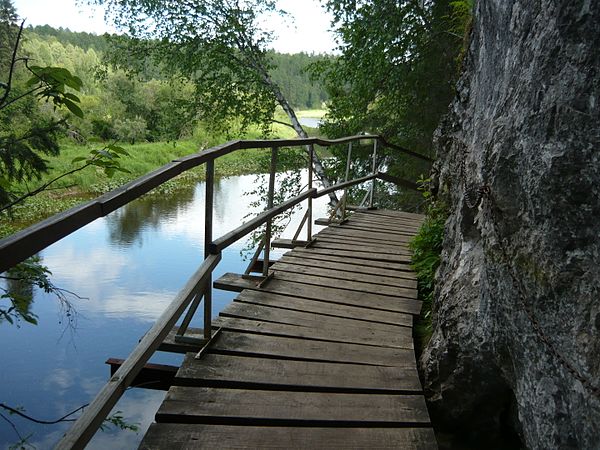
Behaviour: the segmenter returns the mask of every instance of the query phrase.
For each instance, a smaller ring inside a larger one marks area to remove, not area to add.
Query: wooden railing
[[[298,237],[303,225],[307,224],[307,241],[312,240],[312,200],[341,189],[345,191],[335,211],[343,217],[348,188],[368,181],[372,182],[363,202],[372,205],[376,178],[412,187],[410,182],[394,178],[377,171],[377,143],[390,146],[381,137],[373,135],[361,135],[332,140],[314,138],[304,139],[278,140],[234,141],[191,155],[173,161],[158,169],[100,197],[52,217],[0,241],[0,273],[6,270],[94,220],[104,216],[187,170],[206,163],[205,236],[205,259],[198,269],[117,371],[110,379],[59,443],[57,449],[83,448],[95,433],[109,412],[187,309],[177,333],[176,340],[205,345],[212,337],[211,319],[212,315],[212,272],[221,259],[221,252],[230,245],[266,223],[265,236],[253,260],[259,255],[260,249],[264,248],[263,276],[267,279],[271,241],[271,225],[273,218],[307,199],[308,208],[294,239]],[[215,159],[237,150],[271,148],[271,162],[268,193],[267,210],[233,230],[215,240],[212,235],[213,225],[213,198]],[[349,181],[349,164],[344,182],[319,190],[313,187],[313,172],[314,144],[325,147],[348,143],[348,163],[351,158],[352,142],[373,140],[372,174]],[[278,205],[273,205],[277,153],[281,147],[308,146],[308,187],[306,191]],[[185,334],[202,299],[204,300],[204,339],[201,343]],[[430,161],[428,158],[405,149],[393,146],[398,151]]]

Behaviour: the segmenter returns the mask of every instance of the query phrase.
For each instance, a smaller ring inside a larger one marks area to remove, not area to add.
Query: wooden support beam
[[[142,368],[131,384],[131,387],[136,387],[157,390],[167,391],[173,384],[174,379],[179,367],[170,365],[147,363]],[[109,365],[111,376],[113,376],[120,367],[124,364],[125,360],[116,358],[110,358],[104,362]]]
[[[277,248],[281,248],[292,249],[298,247],[302,247],[306,246],[309,242],[310,241],[299,240],[295,241],[288,239],[277,239],[272,242],[272,247]]]

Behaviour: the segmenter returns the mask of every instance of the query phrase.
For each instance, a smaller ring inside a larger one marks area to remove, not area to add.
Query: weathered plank
[[[384,267],[374,267],[367,265],[363,265],[359,263],[351,264],[352,260],[342,259],[342,261],[349,261],[348,263],[344,262],[338,262],[330,257],[317,258],[307,257],[311,255],[299,254],[296,252],[284,254],[277,262],[293,264],[307,267],[324,268],[337,271],[348,276],[355,273],[376,276],[382,276],[394,279],[400,279],[412,281],[416,281],[416,276],[413,272],[409,272],[410,268],[407,264],[403,270],[394,270],[386,267],[382,264]],[[416,287],[416,283],[411,283],[409,287]]]
[[[321,240],[317,234],[317,242],[310,247],[312,248],[334,250],[341,250],[354,253],[358,257],[364,257],[369,259],[382,260],[390,260],[398,262],[410,262],[410,251],[400,248],[381,247],[366,245],[359,243],[344,243],[344,238],[336,238],[324,236]]]
[[[325,342],[307,339],[222,331],[212,342],[208,352],[214,353],[276,358],[326,362],[348,363],[394,367],[415,367],[415,359],[413,350],[406,349],[379,347],[350,343]]]
[[[270,292],[265,292],[250,290],[245,290],[234,301],[268,306],[291,311],[311,312],[320,314],[325,317],[338,317],[351,319],[363,322],[367,322],[370,326],[375,326],[378,324],[390,325],[396,327],[412,327],[412,316],[406,313],[400,313],[346,305],[341,305],[315,300],[296,297],[289,295],[282,295]]]
[[[296,325],[302,327],[308,327],[312,329],[321,328],[327,332],[333,332],[358,335],[368,330],[376,333],[380,333],[383,339],[387,339],[392,336],[399,335],[411,337],[411,327],[403,327],[382,323],[369,322],[352,318],[326,316],[322,314],[303,310],[297,311],[273,307],[269,305],[239,301],[235,300],[220,312],[220,316],[243,318],[281,324]]]
[[[357,214],[360,214],[372,216],[381,216],[392,219],[406,219],[413,220],[417,222],[421,221],[425,218],[422,214],[405,212],[406,211],[400,211],[384,209],[376,209],[365,212],[357,212]]]
[[[345,224],[321,231],[307,249],[283,242],[294,250],[283,255],[271,268],[273,277],[259,286],[260,277],[250,279],[227,273],[213,284],[222,287],[242,292],[212,323],[221,329],[197,360],[192,353],[187,355],[162,406],[156,416],[157,421],[143,441],[141,448],[197,448],[210,447],[287,448],[437,448],[417,373],[412,340],[412,319],[420,310],[421,302],[416,299],[416,277],[409,266],[410,252],[406,242],[418,231],[419,216],[376,214],[372,211],[359,211]],[[163,433],[173,433],[173,439],[163,439]]]
[[[373,282],[352,281],[341,279],[336,279],[326,276],[305,274],[300,272],[278,271],[275,264],[273,268],[275,274],[273,279],[290,281],[310,285],[328,287],[333,286],[347,292],[351,291],[367,293],[375,293],[380,296],[402,297],[403,298],[416,299],[417,295],[414,288],[406,287],[400,287],[371,283]]]
[[[410,229],[418,228],[423,223],[423,219],[418,220],[405,218],[393,218],[382,216],[378,216],[371,214],[365,214],[358,212],[347,218],[350,223],[359,221],[368,224],[370,224],[376,227],[387,227],[385,228],[393,227],[397,230],[406,227]]]
[[[400,427],[429,426],[429,418],[423,395],[390,395],[386,394],[372,395],[337,393],[228,389],[205,387],[185,387],[173,386],[156,414],[157,422],[204,423],[262,425],[346,426],[395,426]]]
[[[147,363],[142,368],[131,383],[131,387],[139,387],[147,389],[167,391],[173,384],[173,381],[177,372],[179,367],[170,365]],[[104,362],[110,366],[110,373],[112,377],[123,364],[126,360],[117,358],[110,358]]]
[[[194,355],[188,354],[173,381],[173,385],[186,386],[222,387],[242,389],[260,389],[317,392],[357,392],[377,394],[388,393],[402,394],[421,393],[422,388],[415,368],[404,368],[301,361],[233,356],[229,355],[208,354],[203,357],[201,364],[195,364]]]
[[[295,251],[300,251],[309,250],[315,254],[327,255],[336,257],[340,257],[352,259],[357,259],[368,260],[378,262],[389,263],[399,265],[406,265],[411,262],[411,258],[409,254],[405,255],[392,255],[377,253],[373,253],[366,251],[357,251],[356,248],[348,250],[348,247],[342,247],[334,245],[324,245],[327,243],[320,243],[323,245],[318,247],[318,242],[316,242],[308,249],[295,248]]]
[[[237,274],[227,273],[214,282],[216,288],[223,286],[239,286],[238,293],[245,289],[257,290],[309,299],[346,305],[356,306],[386,311],[405,313],[416,315],[420,313],[421,301],[415,300],[416,294],[414,290],[409,290],[409,293],[413,298],[387,296],[360,291],[349,290],[339,287],[330,287],[320,284],[307,284],[299,280],[300,275],[295,275],[295,280],[282,271],[261,288],[246,280]]]
[[[337,228],[353,230],[366,232],[373,231],[380,233],[389,233],[390,235],[413,236],[418,232],[419,227],[415,226],[402,226],[399,232],[399,228],[392,225],[387,226],[381,225],[375,225],[371,223],[366,223],[362,221],[350,218],[347,222],[342,225],[329,225],[328,228],[337,229]]]
[[[140,446],[140,450],[153,450],[165,448],[183,450],[227,448],[244,449],[285,449],[312,450],[320,448],[335,449],[393,449],[416,450],[437,450],[433,428],[375,428],[371,427],[347,428],[255,426],[248,426],[154,423],[150,427]]]
[[[308,243],[308,241],[299,240],[283,239],[274,239],[271,244],[273,248],[278,248],[293,249],[297,247],[305,247]]]
[[[377,244],[397,245],[403,248],[408,248],[408,244],[411,240],[414,234],[392,235],[382,232],[354,230],[343,225],[338,227],[328,227],[319,232],[319,235],[332,235],[346,237],[350,237],[362,240],[365,244],[370,245],[370,243]]]
[[[387,261],[382,261],[366,259],[356,256],[352,257],[348,255],[344,256],[337,256],[332,252],[315,249],[302,249],[298,248],[291,252],[285,253],[284,256],[290,256],[307,261],[317,261],[318,264],[329,263],[340,263],[344,265],[352,266],[360,268],[365,268],[388,269],[398,273],[402,272],[402,276],[413,279],[417,279],[413,271],[412,267],[408,264],[395,263]]]
[[[401,249],[408,254],[409,250],[409,243],[413,236],[402,236],[396,240],[385,238],[385,234],[379,233],[372,233],[353,230],[341,227],[335,229],[331,228],[327,228],[320,231],[316,236],[317,238],[328,237],[332,238],[337,237],[343,239],[351,239],[355,241],[359,241],[362,245],[380,247],[392,247],[396,249]]]
[[[340,343],[350,343],[382,347],[413,349],[412,334],[386,334],[378,330],[359,329],[353,330],[332,326],[328,329],[258,320],[236,316],[223,315],[212,321],[216,327],[220,327],[222,331],[245,332],[273,336],[288,337]]]
[[[285,261],[281,260],[271,268],[276,271],[282,271],[299,274],[304,274],[318,276],[333,279],[355,282],[362,282],[382,285],[382,287],[397,287],[414,289],[418,286],[415,280],[409,280],[401,278],[357,272],[347,272],[334,269],[296,264],[294,260],[286,259]]]
[[[392,254],[400,254],[405,256],[408,258],[411,254],[408,245],[404,243],[393,243],[387,244],[380,241],[374,241],[368,242],[362,238],[354,236],[347,236],[324,233],[319,233],[313,237],[321,243],[325,243],[350,246],[360,251],[364,251],[368,245],[368,251],[380,254],[390,254],[388,250],[392,249],[396,250]]]
[[[192,344],[187,342],[185,343],[176,341],[176,335],[180,327],[174,326],[162,343],[159,346],[158,350],[168,352],[178,353],[197,352],[204,344],[204,333],[203,329],[197,328],[187,328],[185,335],[202,341],[202,342]]]

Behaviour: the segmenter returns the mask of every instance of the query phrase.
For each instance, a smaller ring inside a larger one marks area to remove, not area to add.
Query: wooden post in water
[[[372,166],[372,175],[376,174],[376,170],[377,166],[376,162],[377,158],[377,148],[378,140],[374,138],[373,143]],[[376,178],[373,178],[371,186],[371,189],[369,199],[369,208],[373,208],[373,200],[376,183]]]
[[[277,160],[277,148],[272,146],[271,155],[270,173],[269,182],[267,204],[267,210],[273,208],[274,187],[275,181],[275,176]],[[272,220],[270,217],[266,222],[264,255],[263,276],[268,277],[271,240],[271,234]]]

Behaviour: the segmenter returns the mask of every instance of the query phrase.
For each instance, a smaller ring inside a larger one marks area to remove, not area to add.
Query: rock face
[[[433,314],[433,336],[420,361],[434,418],[447,425],[491,437],[509,427],[517,432],[528,449],[600,449],[600,1],[594,0],[480,0],[476,6],[471,42],[451,112],[437,131],[438,191],[450,206]],[[486,191],[478,203],[478,190]]]

